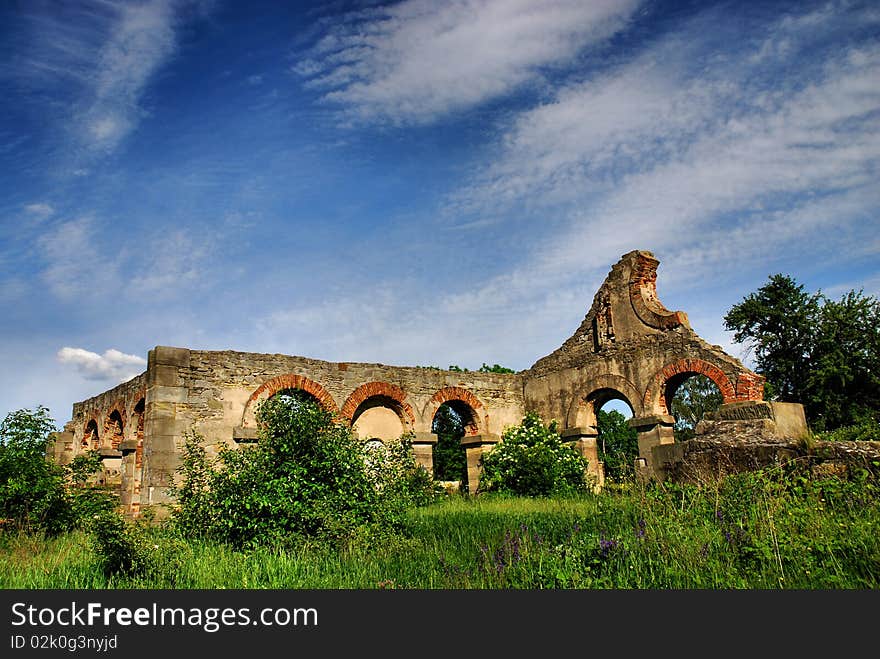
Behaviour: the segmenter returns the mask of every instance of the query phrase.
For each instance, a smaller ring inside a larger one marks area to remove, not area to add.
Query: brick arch
[[[407,396],[406,392],[398,386],[386,382],[374,381],[358,386],[347,398],[341,409],[341,415],[351,422],[355,421],[354,416],[360,405],[371,398],[378,397],[384,397],[390,399],[396,403],[394,410],[400,417],[406,427],[412,429],[415,424],[415,417],[413,408],[406,400]]]
[[[658,329],[670,329],[681,326],[690,327],[687,314],[681,311],[670,311],[658,300],[656,286],[658,261],[650,252],[640,251],[637,255],[631,271],[629,282],[629,292],[633,309],[640,320],[650,327]]]
[[[127,425],[127,417],[124,402],[118,399],[107,409],[104,418],[103,436],[105,441],[111,441],[111,449],[118,449],[120,444],[124,439],[125,429]],[[113,433],[111,418],[114,412],[118,415],[120,422],[119,432],[118,436]]]
[[[101,427],[98,423],[96,417],[92,416],[88,420],[84,422],[83,429],[83,436],[81,442],[83,449],[92,450],[100,448],[101,436]],[[87,430],[92,423],[94,426],[94,443],[90,446],[86,441]]]
[[[718,387],[722,395],[724,404],[737,401],[736,390],[727,375],[718,367],[704,360],[697,358],[684,358],[667,365],[653,377],[645,392],[642,403],[645,412],[650,413],[652,409],[664,414],[669,413],[664,391],[665,386],[670,379],[678,375],[693,374],[701,374],[712,380]]]
[[[570,405],[566,420],[567,427],[573,427],[585,425],[595,425],[595,411],[590,409],[597,397],[602,391],[610,391],[619,395],[613,398],[621,398],[632,408],[634,416],[642,416],[642,397],[634,384],[625,377],[614,374],[604,374],[590,380],[588,384],[582,388]]]
[[[424,418],[432,423],[438,409],[444,403],[450,403],[459,402],[463,403],[468,407],[472,417],[470,420],[466,420],[465,431],[466,436],[473,436],[488,432],[489,417],[485,411],[485,407],[473,393],[466,389],[455,386],[449,386],[438,390],[427,403]]]
[[[266,381],[253,392],[246,403],[242,416],[242,426],[251,427],[256,426],[255,412],[257,404],[286,389],[296,389],[304,391],[315,397],[321,406],[327,411],[335,415],[339,415],[339,409],[331,394],[320,384],[304,376],[293,374],[285,374]]]

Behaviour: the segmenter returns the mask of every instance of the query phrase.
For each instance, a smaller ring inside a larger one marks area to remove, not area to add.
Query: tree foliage
[[[674,430],[676,440],[686,440],[693,437],[696,425],[704,416],[708,412],[716,410],[723,402],[723,395],[715,383],[705,375],[697,374],[686,379],[677,389],[671,401],[670,410],[675,419]]]
[[[432,431],[439,438],[433,452],[433,465],[434,479],[450,481],[460,481],[462,489],[466,488],[467,473],[466,453],[461,444],[461,440],[465,433],[464,423],[461,417],[450,404],[444,403],[438,409],[432,424]]]
[[[41,405],[34,410],[23,409],[9,413],[0,425],[0,517],[6,530],[39,531],[52,535],[84,525],[93,513],[112,509],[112,499],[102,491],[84,487],[87,477],[100,468],[100,459],[94,452],[78,456],[70,464],[63,467],[47,459],[47,451],[56,428],[47,408]]]
[[[597,420],[599,459],[603,461],[606,478],[617,481],[622,481],[632,472],[634,460],[638,455],[638,432],[629,425],[624,415],[615,410],[606,411],[599,409],[596,414]]]
[[[406,506],[428,500],[432,485],[428,473],[416,465],[408,438],[401,438],[399,446],[373,448],[360,441],[346,424],[338,423],[312,399],[288,395],[269,398],[258,408],[259,438],[254,446],[221,449],[216,459],[210,460],[199,436],[192,434],[188,437],[179,474],[179,482],[174,491],[178,504],[173,514],[176,524],[187,534],[199,535],[240,547],[262,544],[289,543],[309,539],[338,543],[359,535],[393,530],[401,524]]]
[[[586,478],[587,461],[572,447],[562,441],[555,420],[545,427],[539,415],[530,411],[523,419],[520,425],[507,428],[503,433],[501,440],[483,459],[483,468],[480,480],[479,491],[494,491],[526,496],[547,496],[586,490],[588,485]]]
[[[735,331],[734,341],[746,344],[753,353],[757,371],[767,378],[769,398],[802,403],[809,423],[817,430],[829,430],[876,418],[880,412],[880,301],[861,292],[850,291],[836,301],[819,292],[810,295],[791,277],[778,274],[770,277],[769,282],[730,309],[724,320],[726,329]]]
[[[477,371],[480,373],[492,373],[511,374],[516,372],[514,370],[497,364],[490,366],[484,362]],[[470,372],[468,368],[463,368],[457,365],[450,365],[447,370],[455,372]]]

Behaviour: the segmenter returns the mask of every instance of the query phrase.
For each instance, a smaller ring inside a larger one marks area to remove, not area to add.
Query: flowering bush
[[[571,446],[563,442],[554,420],[546,428],[538,414],[530,412],[523,419],[520,425],[506,429],[502,435],[502,439],[493,450],[484,456],[479,489],[483,491],[497,491],[526,496],[546,496],[588,490],[586,475],[587,461]]]

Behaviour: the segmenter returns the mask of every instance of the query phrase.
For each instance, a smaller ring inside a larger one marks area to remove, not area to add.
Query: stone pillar
[[[181,375],[181,370],[190,368],[190,350],[159,346],[149,352],[148,358],[145,421],[144,470],[141,499],[141,507],[154,506],[158,518],[163,514],[163,505],[171,501],[167,490],[172,484],[180,458],[178,448],[188,427],[184,414],[188,398],[188,390]]]
[[[485,434],[481,435],[466,436],[461,439],[461,443],[466,452],[467,468],[467,482],[469,494],[475,494],[478,490],[481,471],[482,467],[481,460],[483,455],[491,450],[500,440],[500,436],[492,434]]]
[[[127,440],[120,443],[119,447],[122,457],[122,477],[120,495],[120,506],[124,514],[131,514],[133,510],[134,491],[136,479],[136,456],[137,440]]]
[[[655,466],[652,449],[656,446],[675,443],[673,429],[675,421],[674,417],[670,415],[652,415],[644,417],[630,419],[627,423],[638,431],[638,437],[639,457],[637,458],[635,467],[636,473],[649,478],[655,477]]]
[[[604,465],[599,459],[597,440],[599,432],[595,426],[565,428],[561,433],[562,440],[575,448],[581,456],[588,460],[586,472],[588,478],[592,480],[595,491],[599,491],[604,484]]]
[[[104,485],[110,487],[121,487],[122,483],[122,454],[121,450],[109,448],[110,449],[98,449],[102,464]]]
[[[438,441],[438,437],[436,434],[427,432],[416,432],[412,442],[413,452],[417,463],[426,469],[429,474],[433,475],[433,450]]]

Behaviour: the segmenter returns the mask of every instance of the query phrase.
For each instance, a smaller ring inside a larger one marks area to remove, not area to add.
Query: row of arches
[[[396,385],[387,382],[375,381],[361,384],[347,398],[340,408],[324,386],[302,375],[282,375],[266,382],[254,391],[246,403],[241,422],[242,427],[256,427],[256,412],[260,403],[273,396],[297,392],[310,398],[330,413],[347,420],[362,438],[383,440],[396,438],[403,434],[416,430],[417,419],[424,419],[429,428],[441,405],[450,405],[462,420],[465,435],[472,436],[487,432],[489,419],[486,406],[470,390],[453,386],[444,387],[436,391],[421,410],[416,410],[409,401],[407,393]]]
[[[84,424],[80,447],[83,451],[104,449],[119,450],[121,445],[126,439],[126,414],[125,407],[120,403],[116,403],[110,410],[103,415],[103,419],[99,424],[100,415],[91,416]],[[140,397],[131,410],[131,422],[134,427],[133,439],[142,441],[143,437],[145,420],[145,397]]]
[[[93,415],[84,424],[80,447],[81,452],[92,450],[101,451],[102,467],[92,478],[93,482],[99,485],[119,488],[121,507],[127,512],[137,515],[139,511],[144,469],[145,403],[145,396],[140,396],[127,416],[123,402],[118,402],[107,412],[103,416],[103,423],[99,424],[98,420],[101,416]],[[128,425],[126,417],[130,417]]]
[[[647,414],[651,412],[673,416],[677,423],[686,421],[683,417],[687,406],[699,404],[694,399],[698,394],[705,402],[698,402],[701,406],[710,405],[704,412],[730,401],[712,378],[697,372],[685,372],[677,375],[665,383],[661,404],[653,408],[646,408],[624,392],[624,387],[603,386],[595,389],[585,396],[579,397],[574,401],[568,417],[568,426],[596,426],[598,410],[616,410],[628,418]],[[691,425],[703,415],[699,414],[696,418],[689,419]]]

